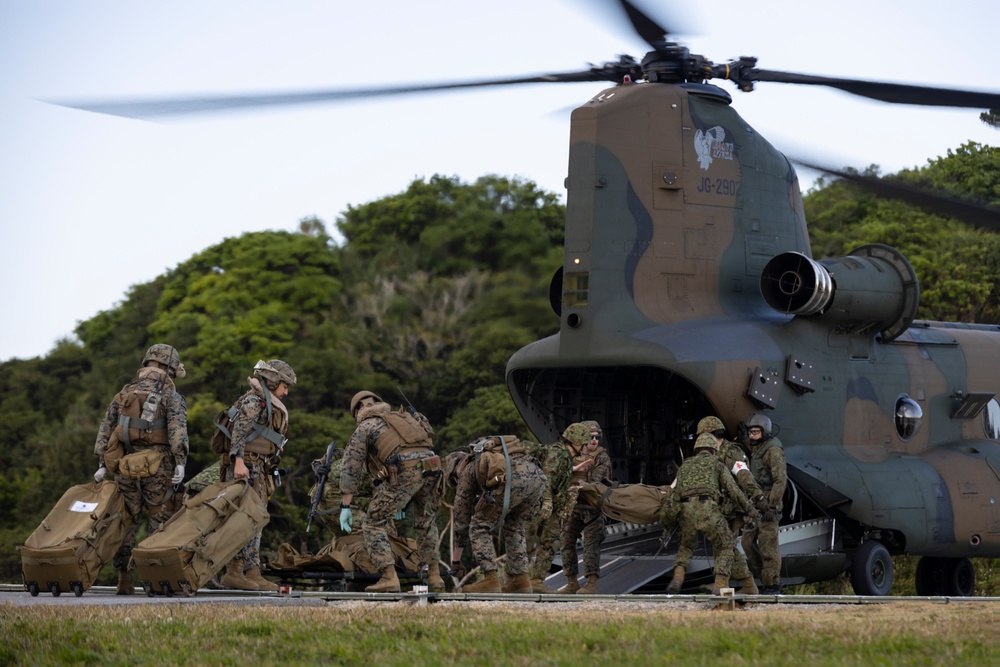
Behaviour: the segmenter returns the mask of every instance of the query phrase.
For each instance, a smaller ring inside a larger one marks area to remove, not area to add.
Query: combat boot
[[[135,589],[130,572],[128,571],[118,571],[118,579],[116,591],[116,595],[134,595]]]
[[[445,582],[441,576],[438,568],[434,568],[428,570],[428,587],[430,591],[438,592],[442,592],[446,590]]]
[[[729,579],[728,575],[716,575],[713,584],[706,586],[702,586],[702,589],[705,590],[712,595],[719,596],[722,588],[729,586]]]
[[[581,589],[576,574],[570,574],[563,572],[567,579],[567,584],[557,590],[559,594],[574,594]]]
[[[394,566],[391,565],[382,570],[380,580],[364,589],[368,592],[379,593],[384,593],[401,592],[401,587]]]
[[[276,592],[279,588],[278,585],[262,577],[259,567],[253,567],[245,573],[245,577],[249,580],[255,583],[260,591]]]
[[[508,583],[500,589],[503,593],[520,594],[529,594],[533,592],[533,586],[527,574],[519,574],[510,579]]]
[[[597,594],[597,585],[598,575],[588,575],[586,583],[577,590],[577,594]]]
[[[501,593],[502,589],[498,575],[496,571],[485,572],[483,579],[475,583],[466,585],[462,587],[462,593]]]
[[[542,579],[531,579],[530,581],[532,588],[532,592],[536,593],[545,594],[553,594],[557,593],[557,591],[546,586]]]
[[[667,594],[675,594],[679,593],[683,584],[686,572],[685,566],[677,566],[674,570],[673,577],[667,588]]]
[[[229,589],[252,591],[258,591],[257,584],[253,581],[247,578],[243,570],[243,559],[235,559],[229,563],[226,569],[226,574],[221,578],[221,583],[224,588]]]
[[[753,577],[751,576],[742,580],[743,586],[741,590],[741,594],[752,595],[758,595],[759,593],[758,587],[757,587]]]

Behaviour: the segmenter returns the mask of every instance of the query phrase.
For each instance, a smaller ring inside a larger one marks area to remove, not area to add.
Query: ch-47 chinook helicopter
[[[568,423],[593,418],[602,423],[618,483],[668,484],[691,445],[693,424],[710,413],[722,417],[732,436],[753,412],[763,412],[779,425],[791,481],[782,522],[783,582],[823,581],[850,569],[857,594],[886,595],[892,585],[892,554],[920,555],[915,586],[920,594],[971,595],[975,576],[969,558],[1000,556],[1000,326],[916,321],[920,289],[913,267],[899,251],[878,243],[859,247],[843,258],[813,259],[795,167],[735,112],[729,92],[707,82],[726,78],[747,92],[759,81],[828,86],[884,102],[988,109],[1000,108],[1000,95],[760,70],[752,57],[716,64],[667,39],[668,32],[627,0],[619,0],[634,29],[652,48],[640,61],[627,57],[582,71],[509,79],[302,94],[70,104],[93,111],[135,117],[270,104],[290,104],[527,83],[607,82],[612,85],[572,112],[564,262],[552,281],[551,301],[560,319],[560,332],[515,352],[507,367],[507,386],[524,420],[539,439],[553,441]],[[623,567],[598,581],[599,593],[651,590],[673,563],[659,556],[659,531],[625,528],[605,545]],[[976,223],[1000,230],[1000,213],[976,209]],[[944,211],[954,204],[928,199]]]

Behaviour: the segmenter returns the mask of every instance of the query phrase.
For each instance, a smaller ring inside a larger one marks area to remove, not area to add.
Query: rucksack
[[[509,456],[526,453],[517,436],[507,435],[505,436],[490,436],[477,441],[473,447],[473,451],[476,456],[476,470],[477,480],[484,489],[491,489],[505,485],[508,464],[504,454],[504,445]]]

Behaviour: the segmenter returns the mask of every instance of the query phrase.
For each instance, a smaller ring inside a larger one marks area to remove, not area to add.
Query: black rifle
[[[311,523],[317,512],[319,503],[323,495],[329,472],[333,454],[336,448],[336,441],[332,441],[328,446],[326,451],[325,462],[321,472],[317,474],[317,479],[316,488],[308,517],[306,531],[308,533],[311,527]]]

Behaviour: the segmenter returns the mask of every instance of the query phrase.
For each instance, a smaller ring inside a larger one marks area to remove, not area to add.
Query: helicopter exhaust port
[[[914,269],[902,254],[890,246],[879,244],[868,244],[855,249],[847,256],[816,261],[799,252],[786,252],[773,257],[763,269],[760,279],[761,294],[767,304],[781,313],[805,316],[818,315],[837,323],[837,333],[861,335],[881,333],[883,342],[889,342],[905,331],[913,321],[919,304],[919,285]]]

